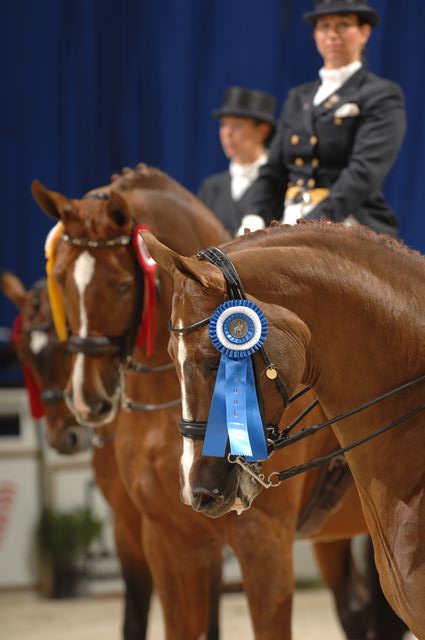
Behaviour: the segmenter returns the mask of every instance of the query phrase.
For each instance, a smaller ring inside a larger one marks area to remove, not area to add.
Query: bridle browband
[[[258,464],[247,463],[242,456],[227,456],[229,462],[240,466],[265,488],[277,487],[285,480],[315,468],[330,461],[394,428],[403,422],[418,415],[425,410],[424,403],[365,436],[354,441],[345,447],[341,447],[324,456],[313,459],[306,463],[289,468],[279,472],[272,472],[267,479],[258,470]],[[314,434],[328,426],[354,415],[391,397],[400,392],[424,381],[425,374],[402,384],[379,396],[322,423],[305,428],[295,434],[289,435],[295,426],[318,404],[318,400],[312,401],[286,428],[281,431],[275,426],[267,426],[267,439],[269,454],[276,450],[284,448]],[[233,263],[220,249],[212,247],[197,254],[197,258],[207,260],[219,268],[222,272],[226,281],[229,297],[246,299],[245,293]],[[204,439],[206,431],[206,422],[199,422],[182,420],[180,424],[181,435],[194,439]],[[289,399],[287,390],[268,357],[262,354],[267,368],[276,372],[275,381],[279,381],[278,387],[282,394],[285,402],[285,407],[311,389],[307,386]],[[178,335],[185,335],[201,328],[209,322],[209,317],[180,329],[173,326],[170,320],[169,325],[169,330]]]
[[[127,235],[117,236],[111,239],[97,240],[93,240],[78,236],[72,236],[68,234],[64,233],[61,235],[61,239],[65,242],[72,245],[84,248],[102,248],[121,247],[129,245],[131,242],[131,235]]]

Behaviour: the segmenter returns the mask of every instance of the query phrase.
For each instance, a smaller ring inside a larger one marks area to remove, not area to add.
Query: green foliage
[[[56,566],[69,567],[77,565],[92,542],[101,535],[102,522],[89,511],[85,509],[76,509],[64,512],[56,511],[45,508],[42,513],[38,529],[38,539],[42,553],[52,561]]]

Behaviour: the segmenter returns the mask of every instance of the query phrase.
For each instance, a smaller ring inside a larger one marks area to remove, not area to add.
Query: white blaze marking
[[[48,344],[48,337],[46,332],[37,330],[31,331],[30,344],[30,350],[36,355],[40,353]]]
[[[187,356],[187,352],[184,340],[184,336],[178,336],[178,346],[177,355],[178,365],[180,368],[180,380],[181,394],[182,412],[182,416],[184,420],[192,420],[187,399],[187,393],[185,385],[184,376],[184,364],[186,360]],[[177,322],[177,328],[181,328],[182,325],[180,321]]]
[[[182,495],[184,504],[190,505],[192,498],[192,493],[189,480],[189,476],[191,468],[193,463],[194,457],[194,443],[191,438],[183,437],[183,452],[180,461],[183,479]]]
[[[79,337],[84,338],[88,336],[88,321],[87,314],[84,303],[84,294],[93,276],[95,269],[95,259],[89,252],[84,251],[75,262],[73,275],[79,295],[80,319]],[[83,394],[84,372],[84,354],[77,355],[72,375],[72,385],[74,406],[78,409],[81,405],[85,405]]]
[[[182,495],[183,501],[186,505],[191,505],[192,494],[189,479],[190,472],[194,458],[194,443],[192,439],[183,437],[183,452],[180,460],[183,479]],[[182,416],[184,420],[190,420],[192,419],[187,400],[187,393],[184,380],[184,366],[187,356],[187,352],[184,340],[184,336],[178,336],[178,347],[177,354],[178,366],[180,369],[179,373],[181,392]],[[179,329],[183,326],[182,322],[179,320],[176,325]]]

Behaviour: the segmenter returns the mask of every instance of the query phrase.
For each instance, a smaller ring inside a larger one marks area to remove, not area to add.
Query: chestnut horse
[[[142,348],[135,347],[133,368],[126,373],[128,355],[133,350],[127,335],[121,343],[126,345],[126,352],[112,347],[120,342],[119,337],[132,332],[132,315],[140,321],[138,281],[142,272],[136,261],[132,245],[118,243],[111,247],[108,239],[129,236],[135,222],[142,222],[156,228],[158,219],[163,221],[164,236],[169,242],[173,238],[183,252],[186,245],[190,253],[214,241],[222,241],[230,238],[220,223],[189,192],[160,172],[141,167],[137,172],[125,171],[108,186],[98,189],[81,200],[70,200],[35,183],[33,191],[42,208],[63,220],[65,233],[100,244],[105,240],[105,247],[77,246],[61,239],[56,248],[55,274],[60,281],[70,330],[71,368],[65,395],[78,420],[93,427],[103,426],[116,418],[114,446],[120,475],[128,494],[141,514],[143,545],[155,588],[162,604],[167,639],[183,640],[218,639],[217,613],[221,584],[222,543],[214,529],[200,513],[189,519],[178,495],[178,436],[176,427],[180,412],[179,387],[174,367],[167,354],[168,331],[165,322],[158,322],[155,351],[148,359]],[[158,303],[158,318],[168,317],[171,300],[171,282],[166,275],[154,281]],[[136,410],[129,410],[130,404],[121,409],[121,385],[125,376],[125,391],[123,395]],[[141,296],[149,294],[146,282],[142,282]]]
[[[258,304],[267,319],[269,328],[265,346],[289,395],[301,384],[313,387],[327,416],[335,416],[321,425],[334,423],[333,428],[353,474],[374,546],[377,567],[384,592],[395,610],[421,640],[425,639],[425,546],[423,534],[425,525],[423,392],[425,364],[423,309],[425,305],[425,262],[423,257],[395,241],[360,227],[353,228],[327,223],[306,223],[292,227],[276,225],[266,230],[247,235],[221,248],[231,260],[249,300]],[[222,271],[203,254],[202,260],[180,256],[160,244],[151,234],[144,233],[147,246],[153,257],[176,278],[172,324],[178,333],[171,336],[170,350],[179,369],[182,385],[184,417],[188,422],[205,425],[214,379],[208,364],[218,356],[208,336],[205,321],[229,295]],[[207,499],[211,500],[211,486],[220,490],[213,496],[219,503],[226,494],[237,492],[241,478],[254,472],[258,479],[262,479],[252,465],[243,463],[239,474],[225,458],[203,459],[197,454],[197,471],[216,475],[216,483],[210,486]],[[281,401],[264,372],[263,364],[259,385],[266,409],[266,422],[275,420]],[[264,464],[265,475],[275,486],[291,476],[286,491],[306,465],[283,471],[275,455]],[[276,437],[289,455],[310,435],[319,432],[317,428],[291,438],[287,433]],[[302,460],[306,462],[318,456],[311,451]],[[262,362],[257,353],[253,358],[259,368]],[[299,463],[292,456],[287,468]]]
[[[274,499],[263,493],[253,508],[240,518],[234,513],[213,522],[183,508],[178,499],[178,461],[182,448],[177,431],[180,409],[165,406],[180,395],[174,370],[168,368],[167,346],[172,283],[164,271],[157,270],[158,340],[152,359],[147,359],[141,348],[134,351],[138,365],[145,368],[143,387],[135,373],[127,373],[127,386],[122,389],[123,369],[117,349],[112,347],[130,328],[136,293],[136,270],[130,247],[115,242],[113,238],[128,238],[135,223],[146,224],[163,240],[186,254],[222,239],[225,234],[215,219],[193,196],[160,172],[143,166],[134,172],[128,170],[108,187],[96,190],[82,201],[70,200],[35,183],[33,192],[42,208],[63,221],[65,234],[57,249],[55,273],[61,287],[72,331],[76,337],[71,339],[73,349],[84,349],[74,359],[67,390],[68,400],[79,418],[96,426],[113,418],[119,409],[120,395],[125,397],[124,410],[119,413],[116,425],[116,448],[119,467],[128,491],[143,513],[143,533],[147,557],[164,609],[168,638],[198,638],[206,626],[210,572],[223,542],[230,544],[239,558],[257,639],[290,638],[290,614],[293,588],[292,561],[292,542],[299,517],[313,492],[317,471],[293,482],[291,492],[282,491],[278,511]],[[349,537],[366,530],[355,490],[351,484],[346,490],[340,503],[329,511],[317,534],[310,532],[309,538],[326,541],[341,538],[341,543],[315,545],[325,577],[334,591],[341,619],[349,637],[366,638],[365,622],[358,620],[358,609],[365,606],[367,597],[358,582],[349,552]],[[240,513],[249,503],[247,496],[257,484],[248,478],[233,506]],[[136,413],[127,409],[135,406],[149,408],[155,411]],[[323,445],[334,436],[330,434],[319,438]],[[206,501],[202,499],[198,506],[202,512]],[[102,347],[104,354],[95,353],[95,347]],[[306,449],[301,445],[297,459]]]
[[[1,286],[4,293],[19,309],[19,325],[14,332],[14,341],[18,356],[23,366],[32,409],[36,411],[35,417],[45,416],[48,443],[60,453],[70,455],[87,449],[93,441],[97,445],[93,450],[92,464],[96,483],[112,510],[114,517],[114,531],[115,543],[125,586],[125,607],[123,625],[123,640],[141,640],[146,637],[147,622],[152,586],[150,572],[144,556],[141,535],[141,523],[139,513],[129,499],[119,476],[113,448],[113,425],[105,427],[97,433],[85,426],[77,423],[64,401],[63,394],[69,367],[67,344],[58,340],[53,324],[45,280],[38,281],[28,292],[18,276],[6,271],[2,273]]]

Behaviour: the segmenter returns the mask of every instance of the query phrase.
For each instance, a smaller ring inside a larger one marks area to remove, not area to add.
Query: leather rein
[[[279,471],[272,472],[267,478],[258,471],[258,464],[249,463],[241,456],[233,456],[229,453],[227,457],[229,462],[240,466],[265,488],[277,487],[284,481],[295,476],[318,467],[330,461],[394,428],[403,422],[416,416],[425,410],[425,403],[366,435],[354,441],[348,445],[302,464]],[[398,386],[376,397],[321,423],[304,428],[295,434],[290,433],[312,409],[318,404],[318,399],[312,402],[281,432],[276,425],[267,426],[266,430],[269,455],[274,451],[284,448],[316,433],[326,427],[356,414],[424,381],[425,374]],[[196,256],[201,260],[207,260],[222,271],[227,285],[228,293],[231,298],[247,299],[236,269],[230,259],[219,248],[211,247],[200,252]],[[284,383],[280,378],[276,369],[267,356],[262,355],[268,370],[273,372],[271,378],[275,380],[283,398],[285,407],[297,399],[312,388],[306,387],[290,398]],[[182,420],[180,424],[181,435],[195,439],[204,439],[206,431],[207,422],[199,422]],[[209,323],[210,316],[185,327],[179,328],[173,327],[170,320],[169,328],[172,333],[179,335],[184,335],[200,329]]]

